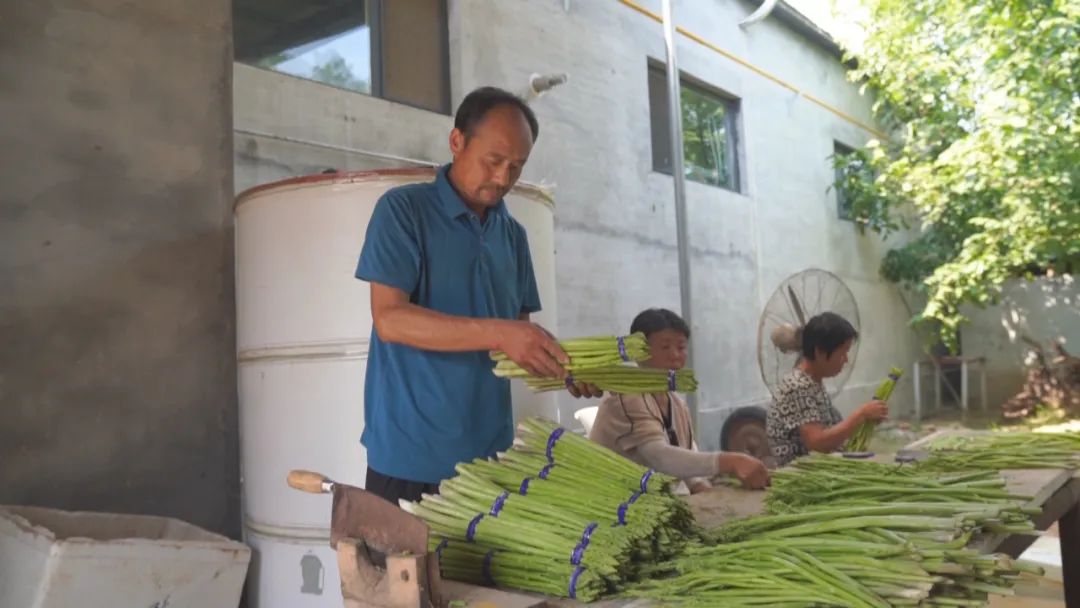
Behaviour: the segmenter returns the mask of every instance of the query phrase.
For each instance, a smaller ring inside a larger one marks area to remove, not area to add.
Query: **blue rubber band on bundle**
[[[580,564],[583,557],[583,553],[587,548],[591,539],[591,535],[598,525],[597,523],[593,522],[586,527],[578,544],[573,551],[571,557],[571,564],[576,566]]]
[[[574,384],[575,384],[575,380],[572,374],[568,373],[565,380],[565,385],[568,389],[573,388]]]
[[[668,371],[668,389],[673,392],[677,390],[676,375],[676,370],[673,369]]]
[[[443,538],[437,546],[434,552],[439,559],[441,559],[441,555],[442,551],[448,545],[449,539]]]
[[[489,512],[492,517],[498,517],[499,513],[503,507],[505,502],[509,495],[509,492],[503,492],[495,499]]]
[[[550,463],[541,469],[538,475],[539,478],[546,480],[551,470],[555,465],[554,463]]]
[[[889,373],[888,378],[895,382],[899,380],[900,377],[899,374]]]
[[[556,443],[565,432],[565,428],[561,427],[557,427],[548,437],[546,449],[546,455],[549,462],[554,462],[553,455],[553,449]]]
[[[647,491],[649,481],[654,472],[652,468],[644,473],[640,481],[640,489],[642,493],[646,493]]]
[[[493,549],[488,551],[484,558],[482,565],[482,573],[485,583],[490,586],[496,586],[496,583],[491,573],[491,563],[495,550]]]
[[[529,488],[529,484],[532,478],[530,477],[525,477],[521,483],[519,489],[519,495],[527,495],[528,490]]]
[[[472,542],[474,541],[474,537],[476,532],[476,528],[479,522],[484,518],[485,514],[480,513],[471,520],[468,526],[466,533],[466,537],[467,541]]]
[[[571,599],[576,599],[576,586],[578,579],[581,574],[585,569],[582,567],[577,567],[571,575],[568,587],[568,597]]]
[[[627,501],[620,504],[617,511],[618,517],[618,525],[626,525],[625,517],[628,509],[640,496],[640,492],[635,491]]]
[[[628,354],[625,343],[625,337],[618,337],[617,342],[619,354],[624,362],[628,362],[631,360]]]

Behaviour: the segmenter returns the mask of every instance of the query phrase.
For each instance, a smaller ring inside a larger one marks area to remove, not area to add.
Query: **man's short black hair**
[[[515,107],[523,114],[529,125],[534,144],[539,134],[539,124],[533,111],[521,98],[505,90],[494,87],[482,87],[472,91],[466,96],[457,109],[454,126],[467,136],[471,136],[476,126],[480,124],[489,111],[499,106],[508,105]]]
[[[802,332],[802,352],[807,359],[814,360],[817,350],[824,352],[826,356],[830,356],[846,342],[858,338],[858,333],[848,321],[839,315],[831,312],[826,312],[815,316],[808,321]]]
[[[682,334],[688,339],[690,338],[690,329],[686,322],[677,314],[670,310],[661,308],[652,308],[639,313],[631,324],[630,333],[643,333],[646,337],[656,332],[670,329]]]

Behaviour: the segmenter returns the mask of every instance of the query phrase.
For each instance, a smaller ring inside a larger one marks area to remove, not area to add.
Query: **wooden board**
[[[444,580],[442,584],[442,591],[446,597],[456,601],[464,601],[469,608],[540,608],[548,605],[546,598],[518,592],[478,586],[451,580]]]
[[[764,513],[765,492],[745,490],[723,486],[718,486],[706,492],[686,497],[699,525],[707,529],[715,528],[727,521]],[[1072,477],[1073,472],[1059,469],[1036,469],[1032,470],[1008,470],[1000,472],[1006,481],[1006,488],[1010,493],[1033,497],[1028,506],[1040,506]],[[893,461],[892,455],[881,455],[883,461]]]
[[[1006,488],[1010,493],[1033,497],[1026,505],[1030,506],[1041,506],[1074,475],[1074,471],[1059,469],[1019,469],[1001,471],[1001,475],[1005,478]]]
[[[765,490],[747,490],[723,486],[717,486],[708,491],[685,497],[690,506],[698,524],[707,529],[716,528],[727,521],[764,513]]]
[[[587,605],[580,602],[564,598],[556,598],[510,590],[497,589],[453,581],[443,580],[443,590],[448,599],[466,602],[467,608],[573,608]],[[651,605],[650,600],[638,599],[609,599],[586,604],[591,608],[640,608]]]

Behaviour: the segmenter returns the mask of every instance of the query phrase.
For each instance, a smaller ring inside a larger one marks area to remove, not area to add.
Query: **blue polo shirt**
[[[520,314],[540,311],[540,301],[524,228],[511,216],[502,201],[488,212],[483,223],[466,205],[448,181],[449,164],[438,170],[435,182],[407,185],[389,190],[378,201],[369,224],[355,276],[361,280],[383,284],[409,293],[411,303],[445,314],[477,318],[517,319]],[[454,465],[508,449],[514,438],[509,380],[494,377],[488,352],[440,353],[384,342],[373,328],[365,386],[365,427],[360,441],[367,447],[368,464],[381,474],[412,481],[435,483],[455,475]]]

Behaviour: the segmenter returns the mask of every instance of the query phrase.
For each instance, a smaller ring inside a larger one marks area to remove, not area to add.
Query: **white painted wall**
[[[637,311],[654,306],[679,307],[672,178],[652,171],[646,65],[649,58],[664,59],[661,25],[616,2],[577,1],[564,13],[562,0],[452,0],[450,4],[450,60],[453,106],[476,86],[493,85],[520,92],[532,73],[569,73],[570,81],[534,103],[542,132],[522,179],[555,187],[559,333],[565,336],[625,332]],[[693,303],[703,447],[715,447],[726,408],[768,401],[756,365],[756,326],[763,302],[784,277],[813,265],[838,273],[853,290],[860,306],[864,339],[856,368],[838,404],[843,410],[867,397],[892,364],[908,368],[919,348],[906,323],[908,315],[893,287],[876,274],[884,246],[877,237],[860,235],[853,224],[837,220],[830,162],[834,139],[857,147],[871,137],[870,133],[701,45],[681,36],[677,46],[682,71],[740,98],[742,194],[688,182],[688,205],[692,247]],[[446,141],[452,118],[237,64],[235,68],[236,186],[238,191],[253,184],[330,167],[353,169],[403,164],[348,152],[248,136],[248,130],[438,162],[448,161]],[[745,32],[737,26],[750,7],[734,0],[701,0],[677,3],[677,23],[868,124],[870,103],[847,80],[837,59],[771,18]],[[903,383],[892,401],[903,411],[910,402],[910,383]],[[561,402],[563,421],[581,404],[567,396]],[[659,0],[641,3],[658,13]]]
[[[1014,280],[1007,285],[1000,305],[982,309],[968,309],[963,311],[971,322],[962,328],[962,342],[964,354],[970,356],[983,356],[987,358],[987,396],[991,411],[1021,390],[1026,375],[1025,357],[1030,348],[1020,339],[1026,336],[1041,343],[1046,347],[1051,340],[1064,340],[1066,349],[1074,356],[1080,356],[1080,284],[1074,276],[1051,278],[1041,278],[1031,281]]]

